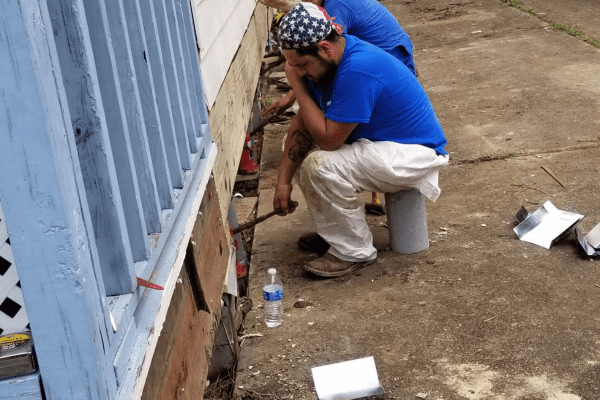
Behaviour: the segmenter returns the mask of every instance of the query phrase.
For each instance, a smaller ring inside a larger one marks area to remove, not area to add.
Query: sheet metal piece
[[[383,395],[384,391],[379,381],[373,357],[369,357],[360,359],[312,368],[313,378],[318,396],[320,400],[348,400],[361,398],[369,396],[379,396]]]
[[[579,245],[579,249],[588,256],[593,257],[600,257],[600,249],[596,249],[586,240],[587,236],[584,236],[579,226],[575,226],[575,231],[577,236],[577,240]]]
[[[600,223],[599,223],[585,236],[585,240],[593,247],[597,250],[600,250]]]
[[[548,249],[559,240],[569,233],[570,229],[574,227],[583,217],[583,215],[578,214],[557,209],[550,201],[546,201],[543,206],[525,218],[514,230],[517,235],[521,240],[541,246]]]
[[[237,266],[236,262],[237,260],[235,251],[233,251],[230,263],[230,267],[228,272],[226,293],[227,293],[238,298],[239,294],[237,280]]]
[[[530,214],[528,210],[523,206],[521,206],[515,217],[519,223],[523,222]]]

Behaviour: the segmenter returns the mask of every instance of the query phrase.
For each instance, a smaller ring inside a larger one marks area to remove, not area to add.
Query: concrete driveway
[[[508,2],[534,11],[525,12],[500,0],[384,0],[383,4],[396,16],[415,44],[415,60],[424,86],[446,132],[451,162],[440,174],[441,195],[436,204],[428,203],[429,250],[409,256],[390,252],[385,217],[368,217],[380,256],[375,264],[338,280],[316,279],[303,272],[301,266],[315,256],[297,248],[296,239],[312,226],[299,189],[291,196],[302,204],[292,216],[272,218],[255,227],[249,291],[255,307],[246,317],[242,355],[238,365],[236,397],[248,399],[317,399],[310,368],[373,355],[386,399],[490,399],[549,400],[600,399],[600,262],[581,256],[572,236],[547,249],[517,240],[514,215],[522,204],[533,212],[549,199],[558,208],[586,215],[580,226],[585,233],[600,221],[600,49],[565,32],[569,27],[600,40],[600,1],[525,0]],[[266,131],[262,154],[258,216],[270,211],[285,126],[270,126]],[[284,284],[284,325],[270,330],[262,322],[262,282],[272,266],[280,271]],[[565,189],[542,166],[553,172]],[[557,30],[550,22],[563,26]]]

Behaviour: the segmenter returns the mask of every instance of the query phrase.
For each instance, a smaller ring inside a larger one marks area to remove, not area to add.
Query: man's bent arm
[[[307,90],[305,83],[298,74],[296,68],[286,64],[286,74],[293,89],[301,111],[303,116],[303,122],[317,145],[324,150],[336,150],[343,144],[358,124],[356,123],[341,123],[326,118],[323,112],[310,96]]]
[[[310,134],[305,128],[301,114],[298,114],[291,123],[285,143],[281,164],[278,173],[278,179],[273,202],[274,210],[279,208],[283,211],[282,215],[292,212],[289,207],[292,189],[292,179],[297,169],[306,157],[312,145],[313,140]]]

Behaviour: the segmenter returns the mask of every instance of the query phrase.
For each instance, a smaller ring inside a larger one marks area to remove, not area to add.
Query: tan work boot
[[[325,255],[307,263],[304,267],[304,270],[321,277],[338,277],[342,276],[366,266],[373,264],[377,260],[372,260],[360,262],[354,262],[341,260],[327,252]]]
[[[304,250],[316,253],[320,255],[326,254],[330,247],[330,245],[316,232],[310,232],[304,234],[298,239],[297,243],[300,248]]]

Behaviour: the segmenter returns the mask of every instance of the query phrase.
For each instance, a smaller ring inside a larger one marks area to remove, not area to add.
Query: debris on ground
[[[369,396],[378,396],[383,395],[384,391],[379,381],[373,356],[360,359],[354,360],[312,368],[312,374],[317,394],[320,400],[325,400],[344,399],[348,400],[362,398]]]
[[[546,201],[541,208],[526,217],[519,225],[514,228],[514,231],[521,240],[541,246],[548,249],[559,240],[566,236],[573,227],[584,217],[583,215],[557,209],[550,201]],[[517,219],[522,218],[523,214],[523,206],[517,214]]]
[[[600,222],[586,235],[584,237],[578,225],[575,230],[580,248],[587,256],[596,257],[600,257]]]

